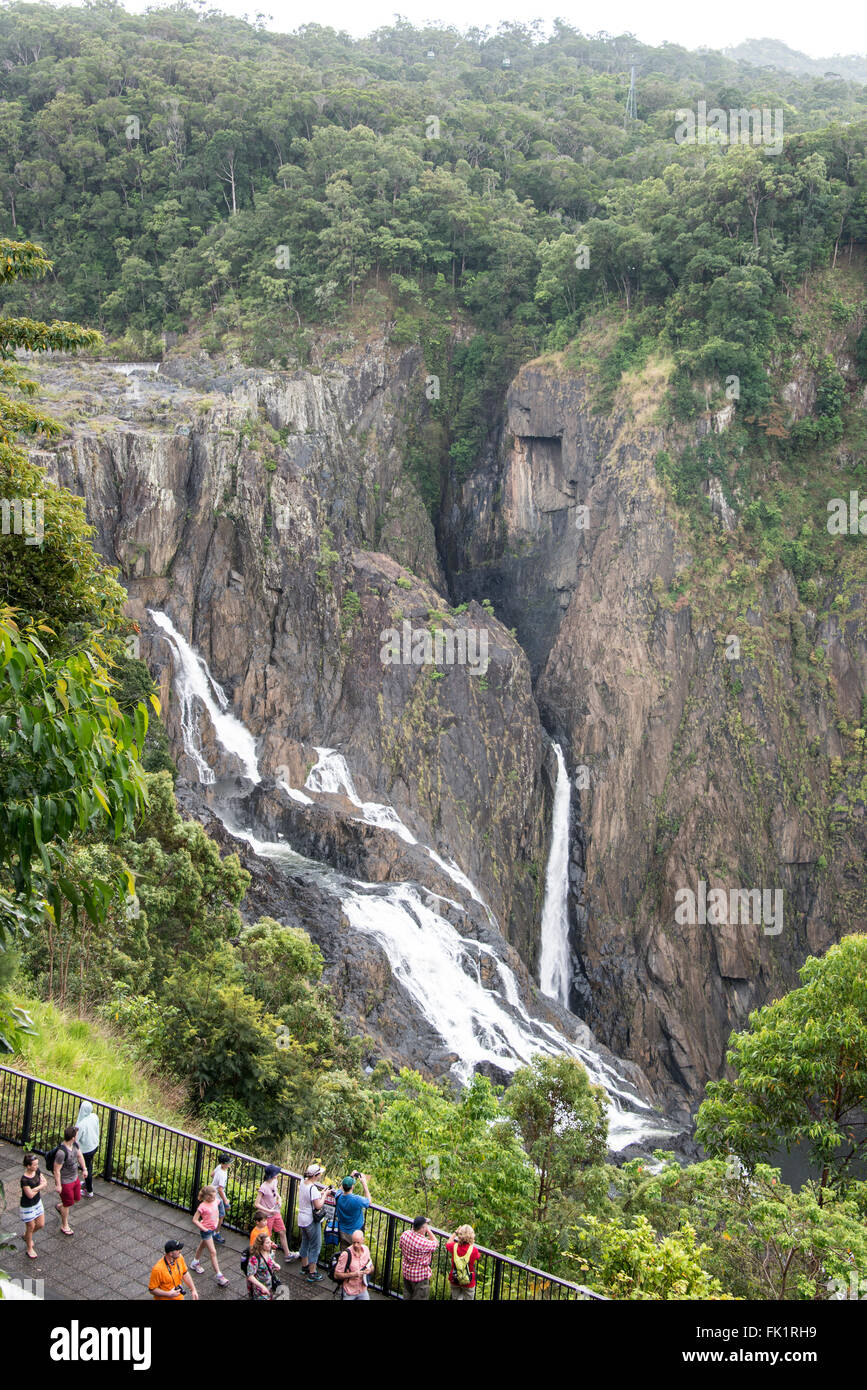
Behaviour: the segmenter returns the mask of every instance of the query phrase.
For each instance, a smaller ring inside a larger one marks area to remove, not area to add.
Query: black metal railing
[[[0,1139],[45,1155],[62,1139],[65,1127],[76,1122],[80,1102],[90,1100],[100,1120],[100,1143],[93,1167],[106,1180],[177,1209],[195,1211],[201,1187],[209,1181],[221,1153],[232,1154],[230,1212],[223,1224],[230,1229],[246,1234],[252,1229],[257,1194],[265,1165],[264,1161],[47,1082],[0,1065]],[[477,1268],[476,1300],[486,1301],[582,1300],[604,1298],[591,1290],[478,1245],[481,1255]],[[365,1222],[365,1236],[376,1268],[370,1286],[388,1296],[401,1297],[399,1236],[413,1225],[411,1218],[371,1202]],[[283,1218],[291,1240],[297,1233],[297,1204],[300,1175],[283,1169],[279,1181]],[[436,1231],[441,1241],[432,1266],[431,1299],[447,1298],[450,1257],[445,1249],[446,1232]],[[330,1249],[324,1239],[321,1263],[326,1264]]]

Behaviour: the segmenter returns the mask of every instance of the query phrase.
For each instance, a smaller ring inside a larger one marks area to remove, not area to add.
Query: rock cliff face
[[[750,1010],[795,984],[802,960],[865,923],[862,769],[850,769],[840,724],[859,725],[867,679],[867,642],[861,610],[821,623],[802,605],[789,576],[766,584],[761,603],[737,610],[725,588],[708,582],[677,598],[676,580],[694,563],[690,534],[667,503],[654,469],[654,455],[668,441],[623,394],[608,417],[593,416],[582,376],[563,372],[557,360],[525,366],[511,386],[500,447],[467,482],[453,509],[448,553],[460,597],[488,592],[532,659],[541,720],[570,749],[569,769],[577,768],[570,906],[574,961],[573,1006],[612,1048],[635,1059],[659,1083],[669,1078],[694,1095],[707,1078],[721,1074],[729,1032],[744,1025]],[[717,912],[704,924],[678,923],[679,889],[699,890],[705,888],[781,890],[781,921],[743,920],[745,910]]]
[[[532,957],[547,850],[546,810],[551,800],[547,742],[538,718],[525,654],[507,630],[477,603],[451,613],[430,521],[401,465],[409,386],[419,366],[416,352],[394,352],[376,342],[346,363],[292,377],[235,369],[216,374],[205,359],[164,364],[158,372],[56,362],[40,367],[42,389],[70,426],[67,438],[37,459],[60,481],[85,497],[100,549],[120,570],[141,635],[139,651],[159,680],[163,709],[182,776],[191,787],[199,783],[195,759],[185,751],[183,704],[174,685],[172,649],[150,612],[164,612],[207,662],[235,714],[255,737],[263,784],[302,789],[323,747],[338,750],[351,774],[353,801],[342,785],[324,792],[303,816],[262,796],[244,806],[242,821],[255,811],[258,834],[288,834],[297,849],[374,884],[409,878],[441,896],[468,896],[456,888],[455,873],[469,877],[518,950]],[[355,992],[347,988],[346,932],[337,946],[334,906],[306,886],[303,918],[326,953],[344,1010],[377,1038],[384,1051],[438,1072],[437,1053],[397,983],[382,989],[383,956],[371,943],[354,943],[350,956]],[[243,771],[203,713],[197,731],[204,760],[229,783]],[[403,825],[403,839],[359,821],[358,803],[389,804]],[[468,662],[425,666],[412,662],[412,642],[468,653]],[[485,912],[470,901],[467,932],[485,932]],[[528,1002],[536,993],[517,954],[512,962]],[[388,995],[382,1017],[367,1004]],[[412,849],[413,837],[434,852]]]
[[[601,418],[589,409],[585,380],[554,359],[526,365],[512,384],[495,448],[444,507],[438,538],[401,461],[421,357],[373,341],[317,373],[269,374],[180,357],[153,374],[58,362],[41,367],[42,384],[70,421],[68,437],[40,461],[85,499],[104,554],[119,567],[142,632],[141,653],[157,674],[182,774],[197,782],[182,736],[182,708],[172,693],[170,648],[147,612],[161,609],[205,658],[238,717],[256,737],[262,782],[242,812],[301,851],[376,885],[411,879],[442,900],[455,892],[444,860],[468,875],[501,924],[524,998],[553,1017],[534,991],[554,770],[547,734],[562,742],[573,779],[569,911],[573,965],[572,1007],[614,1052],[634,1060],[675,1105],[723,1070],[726,1039],[754,1007],[793,984],[803,958],[865,922],[863,810],[842,726],[859,724],[867,679],[867,646],[860,611],[817,622],[786,578],[767,583],[761,601],[740,610],[709,580],[679,592],[700,557],[655,474],[654,455],[667,441],[650,420],[654,383]],[[374,946],[348,940],[333,901],[257,865],[251,904],[276,914],[280,903],[320,941],[344,1010],[390,1054],[437,1071],[443,1060]],[[780,919],[678,921],[676,893],[711,888],[766,890],[783,893]],[[273,792],[277,783],[301,790],[323,747],[340,751],[355,784],[327,790],[303,816]],[[413,665],[412,640],[463,642],[485,631],[486,667]],[[390,804],[408,834],[384,836],[359,819],[360,803]],[[208,761],[229,779],[240,771],[204,720],[200,735]],[[481,906],[463,903],[462,932],[484,941],[489,922]],[[707,485],[721,529],[732,525],[729,503]],[[196,791],[191,804],[207,819],[206,797]],[[726,429],[724,411],[707,428]]]
[[[142,637],[141,655],[163,675],[162,693],[175,746],[180,749],[177,704],[171,699],[169,649],[148,619],[148,607],[164,610],[204,657],[229,696],[234,712],[259,739],[260,767],[301,788],[321,745],[341,750],[362,800],[390,801],[413,833],[457,860],[481,886],[498,917],[521,924],[515,935],[529,948],[539,864],[544,862],[543,740],[524,654],[502,625],[476,605],[457,618],[449,614],[431,523],[401,465],[407,388],[419,364],[415,351],[395,353],[376,343],[347,365],[289,377],[238,371],[217,378],[184,359],[152,376],[132,376],[133,390],[117,388],[118,373],[104,367],[47,367],[42,378],[52,395],[87,412],[89,423],[42,461],[85,499],[103,554],[119,566]],[[398,661],[383,667],[381,632],[410,630],[486,633],[488,665],[483,675],[457,664],[432,670]]]

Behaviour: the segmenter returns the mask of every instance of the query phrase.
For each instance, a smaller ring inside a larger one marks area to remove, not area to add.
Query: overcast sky
[[[657,44],[665,40],[691,48],[705,45],[717,48],[730,47],[748,38],[773,37],[813,57],[867,52],[867,8],[864,4],[822,5],[801,0],[718,0],[715,4],[702,0],[606,0],[605,4],[569,6],[562,0],[401,0],[316,0],[315,4],[299,3],[295,0],[214,0],[214,7],[225,12],[254,17],[258,9],[273,18],[267,27],[289,32],[306,23],[318,23],[361,35],[392,21],[397,12],[416,24],[432,23],[495,29],[502,20],[528,22],[538,18],[547,24],[558,16],[586,34],[605,30],[613,34],[632,32],[645,43]],[[141,11],[153,0],[124,0],[128,8]]]

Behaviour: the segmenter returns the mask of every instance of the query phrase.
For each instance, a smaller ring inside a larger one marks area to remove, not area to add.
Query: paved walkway
[[[35,1236],[36,1260],[27,1258],[18,1213],[18,1196],[23,1150],[0,1141],[0,1178],[5,1186],[6,1210],[0,1217],[0,1231],[18,1236],[14,1251],[0,1251],[0,1267],[14,1279],[43,1281],[44,1288],[32,1288],[47,1299],[109,1301],[147,1300],[150,1269],[163,1252],[165,1240],[174,1237],[184,1242],[184,1257],[189,1261],[199,1240],[190,1215],[95,1177],[93,1199],[83,1198],[72,1213],[70,1221],[75,1237],[61,1236],[53,1184],[42,1194],[46,1213],[45,1228]],[[225,1244],[218,1248],[221,1267],[230,1285],[219,1288],[206,1255],[202,1259],[206,1274],[192,1276],[201,1299],[214,1300],[246,1298],[246,1284],[238,1262],[247,1243],[239,1234],[225,1230]],[[320,1285],[310,1285],[300,1277],[298,1260],[288,1263],[278,1251],[282,1277],[291,1300],[332,1299],[333,1283],[326,1277]],[[382,1296],[371,1290],[371,1300],[387,1301]]]

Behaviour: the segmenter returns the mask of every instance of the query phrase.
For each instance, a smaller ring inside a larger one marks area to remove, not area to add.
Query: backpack
[[[463,1256],[458,1255],[456,1241],[452,1254],[452,1267],[456,1284],[461,1287],[470,1287],[472,1280],[470,1261],[474,1247],[470,1245]]]
[[[342,1283],[336,1277],[336,1267],[339,1261],[345,1255],[349,1256],[346,1265],[347,1270],[351,1259],[351,1252],[347,1249],[341,1249],[332,1256],[328,1265],[327,1272],[329,1277],[337,1286],[335,1292],[338,1293],[342,1292]]]
[[[69,1151],[66,1146],[62,1141],[44,1153],[46,1167],[50,1176],[53,1176],[53,1169],[57,1155],[63,1149],[68,1156]]]

